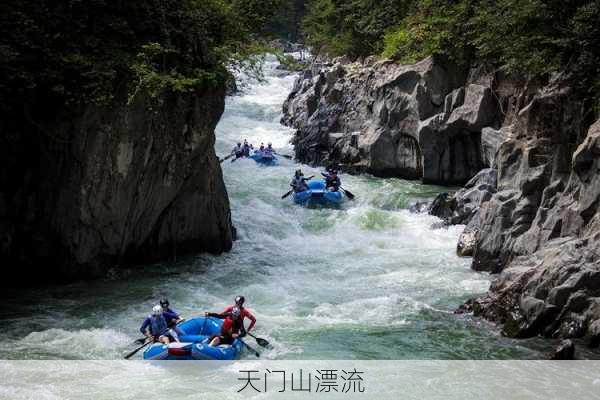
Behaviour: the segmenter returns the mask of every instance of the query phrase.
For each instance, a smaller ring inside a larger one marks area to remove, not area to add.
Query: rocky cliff
[[[4,121],[1,128],[11,138],[3,150],[0,195],[0,255],[5,272],[30,280],[59,280],[97,276],[111,266],[159,260],[171,260],[178,256],[205,251],[217,253],[230,249],[232,242],[232,229],[228,199],[219,163],[214,151],[214,129],[224,109],[224,88],[184,95],[164,94],[156,98],[140,95],[128,105],[125,94],[109,106],[89,105],[68,113],[52,113],[44,125],[33,125],[23,121]]]
[[[473,269],[499,274],[485,297],[468,302],[462,309],[502,324],[504,334],[515,337],[541,335],[564,338],[587,337],[590,344],[600,345],[600,217],[597,209],[600,199],[600,121],[595,123],[591,107],[571,90],[563,76],[556,76],[544,83],[481,68],[463,71],[440,60],[429,58],[414,65],[398,65],[388,61],[353,63],[340,59],[316,65],[301,76],[285,105],[283,122],[298,129],[294,140],[299,160],[315,164],[335,162],[350,170],[371,172],[376,175],[420,178],[425,182],[444,184],[466,183],[464,188],[452,195],[443,194],[430,205],[430,212],[444,219],[447,224],[466,224],[456,249],[460,256],[473,256]]]
[[[520,114],[512,135],[500,148],[498,159],[498,192],[482,205],[469,226],[474,235],[473,248],[473,269],[501,272],[494,282],[487,296],[476,300],[472,303],[475,314],[502,323],[504,334],[516,337],[527,337],[541,334],[548,337],[575,338],[587,337],[591,345],[600,345],[600,215],[597,210],[600,199],[600,120],[588,129],[584,105],[571,96],[568,88],[550,87],[541,92]]]
[[[428,183],[451,184],[463,184],[483,168],[491,166],[496,149],[506,133],[500,129],[503,121],[511,116],[517,85],[508,77],[498,74],[485,74],[478,70],[469,71],[461,69],[448,62],[431,57],[413,65],[399,65],[390,61],[376,61],[371,58],[362,63],[350,63],[342,58],[331,62],[317,63],[300,77],[284,106],[283,122],[297,129],[294,141],[298,160],[313,164],[340,163],[349,171],[365,171],[380,176],[394,176],[422,180]]]

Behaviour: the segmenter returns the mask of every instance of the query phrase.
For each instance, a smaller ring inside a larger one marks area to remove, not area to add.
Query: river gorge
[[[395,178],[379,178],[369,175],[342,175],[343,185],[357,196],[355,201],[346,203],[341,209],[311,209],[295,206],[290,199],[281,200],[295,169],[302,168],[306,175],[318,174],[322,170],[283,159],[278,167],[261,167],[249,159],[221,163],[238,237],[230,253],[184,257],[174,262],[148,265],[133,269],[112,268],[102,280],[36,289],[7,290],[1,312],[7,338],[0,346],[3,359],[120,359],[139,335],[137,328],[160,296],[168,296],[174,308],[186,317],[224,308],[237,294],[244,294],[258,319],[256,331],[271,341],[275,349],[263,353],[263,358],[282,359],[483,359],[544,358],[551,345],[542,339],[514,340],[502,336],[494,325],[467,315],[454,315],[454,310],[467,299],[485,294],[490,284],[489,274],[470,270],[470,259],[456,256],[456,243],[464,226],[443,226],[437,217],[409,211],[411,204],[431,200],[446,188]],[[271,142],[281,154],[292,154],[293,130],[280,124],[283,103],[294,84],[297,75],[278,70],[275,58],[265,63],[265,82],[249,81],[241,93],[227,98],[223,116],[216,129],[216,153],[226,155],[237,141],[245,138],[254,143]]]

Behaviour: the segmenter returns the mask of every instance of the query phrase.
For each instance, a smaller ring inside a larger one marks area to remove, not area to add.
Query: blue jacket
[[[160,336],[166,334],[168,330],[166,318],[162,315],[157,317],[150,315],[144,321],[140,329],[141,334],[145,334],[148,327],[150,327],[152,336]]]
[[[170,308],[165,311],[163,311],[163,316],[167,322],[168,326],[174,325],[175,321],[179,319],[179,314]]]

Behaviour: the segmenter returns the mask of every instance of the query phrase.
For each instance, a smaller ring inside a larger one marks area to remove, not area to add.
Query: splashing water
[[[499,336],[488,324],[452,314],[453,309],[468,298],[484,293],[490,284],[488,276],[470,271],[469,261],[455,256],[455,246],[461,227],[431,228],[437,219],[428,215],[411,213],[406,209],[414,201],[431,198],[444,189],[403,180],[342,175],[343,185],[357,196],[355,201],[346,203],[339,209],[309,209],[295,205],[290,197],[281,201],[295,169],[302,168],[306,175],[319,175],[320,171],[280,157],[279,166],[261,167],[251,160],[225,161],[222,165],[239,239],[230,253],[219,256],[202,255],[167,265],[153,265],[130,271],[119,270],[103,281],[9,293],[0,315],[6,337],[0,344],[0,358],[118,359],[133,348],[132,341],[140,336],[137,329],[159,297],[168,296],[175,309],[188,318],[209,311],[218,311],[232,302],[235,295],[243,294],[258,319],[256,333],[272,342],[275,349],[263,352],[265,358],[304,359],[375,359],[536,358],[543,345],[535,341],[517,342]],[[222,156],[228,154],[234,145],[245,138],[256,145],[271,142],[280,154],[293,154],[290,142],[292,131],[279,124],[282,103],[292,87],[295,76],[278,71],[276,61],[269,59],[265,66],[266,82],[251,82],[244,94],[228,98],[225,112],[217,130],[216,151]]]

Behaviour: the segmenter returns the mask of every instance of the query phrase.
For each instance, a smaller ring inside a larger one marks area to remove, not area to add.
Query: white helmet
[[[158,316],[162,314],[162,307],[159,305],[155,305],[152,310],[152,314],[156,316]]]

